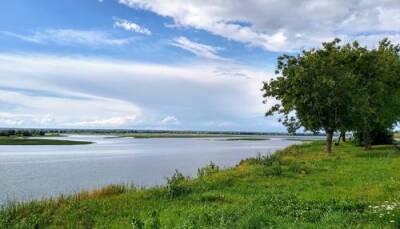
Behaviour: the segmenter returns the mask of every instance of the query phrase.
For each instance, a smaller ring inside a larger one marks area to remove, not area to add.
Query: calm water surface
[[[264,155],[270,154],[297,142],[278,138],[262,141],[225,141],[220,138],[159,138],[145,139],[123,138],[111,138],[104,136],[89,136],[77,135],[57,139],[84,140],[96,142],[90,145],[58,146],[0,146],[0,205],[12,200],[23,201],[60,195],[61,193],[68,194],[86,189],[91,189],[109,184],[124,183],[133,183],[139,186],[149,186],[165,184],[165,177],[171,176],[176,169],[189,176],[195,176],[198,168],[207,164],[211,161],[222,167],[234,166],[242,159],[254,156],[260,153]]]

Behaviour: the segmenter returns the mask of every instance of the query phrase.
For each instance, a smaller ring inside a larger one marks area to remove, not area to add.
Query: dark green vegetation
[[[141,228],[215,228],[264,228],[268,227],[283,228],[395,228],[400,226],[400,176],[398,172],[400,165],[400,151],[389,145],[383,146],[375,146],[368,150],[346,143],[334,147],[334,153],[328,154],[323,152],[324,147],[323,142],[318,141],[308,144],[290,147],[270,157],[260,157],[244,160],[235,168],[223,170],[212,164],[199,170],[199,178],[191,180],[178,172],[169,179],[167,186],[142,190],[130,187],[114,185],[102,189],[57,199],[11,205],[0,212],[0,225],[4,228]]]
[[[340,40],[336,38],[333,42],[323,43],[321,49],[304,50],[301,54],[295,56],[285,55],[278,58],[277,71],[278,77],[264,84],[263,90],[265,99],[276,98],[279,102],[268,111],[267,115],[278,113],[282,115],[281,122],[288,127],[288,132],[294,132],[301,127],[313,132],[317,132],[323,130],[326,134],[326,152],[331,152],[333,134],[340,131],[343,135],[347,131],[358,132],[362,137],[362,143],[368,149],[376,138],[372,140],[376,132],[383,132],[394,127],[400,120],[400,45],[394,45],[386,39],[382,40],[377,48],[371,49],[359,46],[357,42],[350,44],[340,45]]]
[[[83,141],[73,141],[65,140],[45,139],[33,139],[29,138],[9,137],[0,137],[0,145],[74,145],[91,144],[91,142]]]

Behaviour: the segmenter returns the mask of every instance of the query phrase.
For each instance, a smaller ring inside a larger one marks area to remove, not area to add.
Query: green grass
[[[232,169],[221,170],[213,164],[199,170],[200,178],[189,180],[179,173],[170,178],[167,186],[148,189],[139,189],[118,185],[111,186],[90,192],[82,193],[69,197],[19,204],[12,204],[0,211],[0,224],[4,228],[142,228],[194,228],[380,228],[399,228],[400,221],[400,152],[392,146],[379,146],[367,151],[360,147],[356,147],[348,143],[335,146],[333,154],[328,155],[323,152],[324,145],[320,140],[299,146],[292,146],[270,157],[259,157],[245,160]]]
[[[91,142],[83,141],[74,141],[66,140],[46,139],[36,139],[28,138],[8,137],[0,137],[0,145],[74,145],[91,144]]]

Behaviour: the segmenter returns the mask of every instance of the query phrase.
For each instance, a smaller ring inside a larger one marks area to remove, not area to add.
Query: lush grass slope
[[[8,137],[0,137],[0,145],[74,145],[91,144],[91,142],[83,141],[74,141],[66,140],[46,139],[34,139],[28,138]]]
[[[0,224],[5,228],[90,228],[151,228],[224,228],[266,228],[272,226],[276,228],[394,228],[400,226],[400,152],[392,146],[380,146],[368,151],[348,144],[335,147],[332,155],[323,154],[323,142],[315,142],[299,146],[294,146],[278,153],[273,157],[260,157],[243,161],[236,168],[220,171],[213,165],[199,170],[200,178],[193,180],[188,180],[179,174],[169,179],[168,186],[143,190],[121,186],[111,186],[91,192],[83,193],[70,197],[51,200],[11,205],[0,212]]]

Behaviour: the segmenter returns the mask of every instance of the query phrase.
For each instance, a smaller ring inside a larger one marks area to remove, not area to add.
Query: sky
[[[0,4],[0,127],[41,128],[113,128],[185,130],[252,131],[279,132],[286,130],[274,117],[264,117],[265,111],[274,101],[263,104],[261,88],[263,82],[275,77],[276,58],[283,54],[297,54],[303,49],[319,48],[322,41],[332,41],[336,36],[346,42],[356,40],[369,47],[376,46],[379,40],[385,37],[400,43],[400,0],[301,0],[297,1],[287,0],[129,0],[48,0],[35,1],[23,0],[3,0]]]

